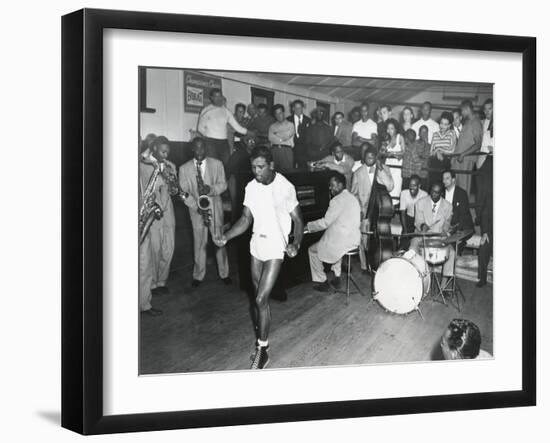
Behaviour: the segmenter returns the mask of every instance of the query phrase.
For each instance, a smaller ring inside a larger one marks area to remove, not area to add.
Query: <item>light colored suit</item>
[[[204,279],[206,271],[206,251],[208,240],[208,231],[214,236],[222,234],[224,217],[221,194],[227,189],[227,184],[223,165],[221,161],[207,156],[203,161],[204,167],[203,182],[210,187],[209,197],[211,206],[212,216],[209,228],[205,226],[201,215],[198,211],[198,198],[197,169],[194,158],[179,167],[179,182],[181,189],[190,195],[184,200],[189,209],[189,213],[193,229],[194,251],[194,263],[193,278],[200,281]],[[219,275],[222,279],[227,277],[229,273],[228,260],[225,247],[215,249]]]
[[[150,288],[153,289],[159,287],[165,286],[169,274],[171,261],[173,256],[175,245],[175,218],[174,209],[168,186],[162,175],[158,175],[154,190],[157,204],[159,205],[163,212],[161,219],[153,221],[147,236],[147,241],[148,245],[142,248],[150,250],[148,259],[143,262],[144,267],[151,266],[149,272],[151,276]],[[154,165],[140,161],[140,171],[141,189],[145,189],[150,178],[154,170]],[[177,171],[173,163],[167,161],[162,167],[171,168],[174,175]]]
[[[320,241],[316,243],[309,248],[310,267],[313,281],[321,282],[326,280],[326,275],[323,270],[323,262],[335,265],[333,269],[336,276],[340,276],[341,258],[345,253],[359,246],[360,240],[360,208],[358,199],[345,189],[331,200],[324,218],[307,223],[307,231],[312,232],[325,231]]]
[[[372,189],[371,179],[369,176],[370,167],[363,163],[353,174],[352,179],[351,193],[356,196],[360,204],[362,225],[361,230],[365,231],[369,229],[364,221]],[[377,177],[377,182],[382,185],[390,192],[393,190],[394,184],[390,169],[386,166],[382,164],[382,168],[378,170]],[[367,270],[367,262],[365,249],[367,242],[367,235],[363,234],[361,237],[361,247],[359,248],[359,252],[361,267],[363,270]],[[377,166],[371,166],[374,168]]]
[[[416,202],[415,207],[415,224],[416,232],[421,232],[422,225],[425,224],[429,227],[428,233],[440,233],[446,236],[451,225],[452,213],[452,205],[448,201],[441,197],[439,203],[439,207],[434,215],[432,210],[433,206],[433,202],[429,194]],[[454,275],[455,251],[454,247],[447,245],[448,259],[443,265],[443,275],[449,277]],[[423,241],[422,237],[415,237],[411,239],[410,248],[420,254]]]

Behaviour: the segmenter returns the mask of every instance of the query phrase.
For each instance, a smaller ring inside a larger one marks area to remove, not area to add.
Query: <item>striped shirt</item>
[[[437,149],[444,152],[442,153],[450,154],[454,152],[456,145],[457,137],[455,131],[449,128],[443,135],[439,130],[433,134],[431,145],[431,155],[434,155]]]

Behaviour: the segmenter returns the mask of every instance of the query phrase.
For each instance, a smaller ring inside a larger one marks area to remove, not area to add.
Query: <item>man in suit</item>
[[[473,233],[474,226],[470,210],[469,200],[466,191],[457,185],[456,184],[456,173],[450,170],[447,170],[442,173],[442,179],[444,187],[443,198],[452,204],[453,215],[452,215],[450,232],[471,230],[472,234],[461,241],[458,246],[459,256],[468,239]]]
[[[312,280],[318,284],[312,287],[317,291],[326,292],[330,291],[330,285],[324,269],[324,264],[330,265],[335,277],[330,283],[338,289],[341,284],[341,259],[346,252],[358,247],[360,243],[360,208],[358,200],[346,188],[346,177],[338,172],[334,172],[329,181],[329,189],[332,196],[326,213],[323,218],[309,222],[306,227],[306,233],[325,231],[319,242],[312,245],[308,250]]]
[[[306,161],[317,161],[329,155],[329,148],[333,139],[332,130],[329,124],[324,120],[325,110],[320,107],[311,112],[311,116],[314,121],[307,129],[305,139],[307,148],[306,155]]]
[[[452,205],[446,200],[441,197],[442,193],[442,185],[438,183],[431,184],[430,194],[417,202],[415,206],[415,231],[419,233],[437,233],[444,237],[448,236],[450,232],[452,213]],[[454,270],[455,252],[454,247],[448,245],[447,250],[448,259],[443,265],[443,278],[441,284],[442,288],[446,286],[448,279],[454,275]],[[411,240],[410,248],[420,254],[423,241],[421,236],[415,237]]]
[[[311,125],[311,119],[304,114],[304,102],[298,99],[293,101],[291,105],[292,114],[286,119],[294,124],[295,133],[294,136],[294,153],[295,161],[300,169],[307,167],[306,162],[307,155],[306,151],[307,147],[305,141],[306,130]]]
[[[351,192],[359,200],[361,211],[361,232],[368,232],[370,227],[368,226],[367,211],[369,201],[375,175],[377,184],[384,186],[388,192],[392,192],[394,185],[390,169],[377,160],[377,152],[373,145],[369,143],[365,143],[360,146],[363,153],[363,165],[354,172],[352,178]],[[362,233],[361,240],[361,247],[359,247],[361,267],[365,273],[367,270],[367,262],[365,250],[368,236]]]
[[[207,252],[208,232],[214,237],[221,235],[223,228],[223,211],[221,195],[227,188],[223,163],[216,159],[206,156],[206,149],[204,139],[197,137],[191,142],[194,158],[181,166],[179,170],[179,181],[182,192],[189,194],[184,201],[188,207],[193,231],[194,253],[194,263],[192,287],[198,287],[205,277]],[[215,250],[219,276],[226,285],[230,285],[228,259],[225,247],[220,247]],[[210,202],[211,216],[209,222],[204,219],[209,217],[203,214],[198,208],[199,195],[207,195]],[[204,185],[199,190],[199,173]]]
[[[351,153],[355,152],[352,149],[352,124],[346,120],[344,114],[341,112],[336,112],[333,117],[334,126],[333,133],[335,138],[347,152]]]

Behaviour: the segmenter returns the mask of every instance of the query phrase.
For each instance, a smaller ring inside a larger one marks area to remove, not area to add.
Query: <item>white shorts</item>
[[[285,247],[281,240],[280,236],[275,236],[278,238],[270,237],[264,234],[253,233],[250,244],[250,252],[257,260],[266,261],[276,259],[284,259]]]

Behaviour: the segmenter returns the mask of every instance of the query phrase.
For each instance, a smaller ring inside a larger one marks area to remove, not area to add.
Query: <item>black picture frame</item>
[[[536,405],[536,148],[536,38],[525,37],[353,26],[342,25],[155,13],[83,9],[62,17],[62,342],[62,426],[83,434],[94,434],[309,420],[525,406]],[[523,205],[522,262],[522,389],[514,391],[282,405],[106,416],[103,412],[102,275],[103,256],[102,163],[103,30],[107,28],[325,41],[508,52],[522,54],[523,76],[523,108],[521,114],[523,131],[522,150],[523,171],[522,180]]]

